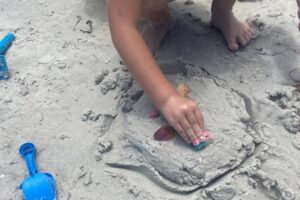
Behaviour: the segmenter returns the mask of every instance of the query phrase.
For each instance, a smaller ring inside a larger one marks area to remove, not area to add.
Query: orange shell
[[[190,92],[191,92],[190,88],[184,83],[182,83],[178,85],[177,88],[177,92],[178,92],[180,96],[184,97],[188,97]]]

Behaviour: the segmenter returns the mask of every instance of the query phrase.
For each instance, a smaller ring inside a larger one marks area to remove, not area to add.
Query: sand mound
[[[164,187],[175,192],[190,192],[202,186],[208,185],[209,183],[240,165],[249,156],[254,152],[255,146],[254,140],[249,133],[251,129],[245,122],[251,120],[251,116],[248,114],[245,101],[241,94],[229,88],[223,80],[209,74],[200,68],[187,64],[181,69],[187,72],[186,75],[182,74],[178,76],[169,76],[170,80],[174,80],[178,83],[182,81],[188,84],[192,89],[191,97],[200,102],[207,120],[206,123],[216,138],[213,144],[199,152],[195,152],[190,145],[185,144],[179,135],[173,141],[167,142],[158,142],[153,139],[153,134],[158,128],[166,123],[162,118],[154,120],[147,119],[148,114],[151,110],[151,104],[145,95],[134,107],[132,112],[124,116],[124,121],[127,125],[122,137],[122,147],[117,154],[122,156],[115,161],[109,162],[112,166],[128,168],[134,170],[140,171]],[[223,104],[218,104],[216,99],[224,99]]]

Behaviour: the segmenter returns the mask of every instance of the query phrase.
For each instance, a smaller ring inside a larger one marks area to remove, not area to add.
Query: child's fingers
[[[201,140],[202,135],[202,131],[198,123],[193,124],[193,128],[192,126],[193,129],[196,134],[196,136],[199,137],[197,138]]]
[[[196,143],[196,146],[198,142],[199,144],[199,140],[194,132],[194,130],[193,130],[191,125],[186,118],[182,119],[181,118],[180,124],[184,130],[184,132],[188,137],[193,144],[195,145]]]
[[[185,134],[184,130],[180,124],[181,123],[177,123],[175,126],[175,128],[180,135],[184,140],[186,143],[190,144],[191,142],[187,135]]]
[[[187,118],[189,122],[192,126],[192,128],[195,134],[198,138],[199,140],[201,136],[201,129],[199,123],[198,125],[198,120],[196,118],[195,114],[192,112],[191,112],[187,114]]]
[[[199,108],[197,108],[194,112],[195,115],[201,130],[204,130],[205,128],[204,123],[203,116]]]

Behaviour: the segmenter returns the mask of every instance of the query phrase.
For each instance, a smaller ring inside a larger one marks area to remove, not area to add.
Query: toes
[[[249,42],[251,38],[251,35],[250,35],[246,32],[245,32],[242,34],[244,39],[246,39],[246,43],[250,43]]]
[[[251,27],[250,27],[249,31],[250,31],[252,38],[256,33],[257,35],[257,32],[255,28]]]
[[[250,39],[251,39],[253,35],[253,34],[250,29],[248,29],[243,33]]]
[[[255,36],[255,31],[251,28],[250,28],[246,30],[247,34],[249,35],[250,39],[253,38],[254,34]]]
[[[255,28],[253,27],[254,26],[248,23],[246,23],[245,26],[246,26],[245,31],[251,35],[251,38],[255,33]]]
[[[237,43],[235,38],[231,38],[227,41],[228,45],[228,49],[232,51],[237,51],[239,47]]]
[[[239,45],[243,46],[247,45],[252,38],[255,33],[255,31],[250,25],[246,24],[240,23],[238,28],[234,29],[230,34],[227,34],[227,38],[225,33],[225,35],[227,42],[229,50],[233,51],[237,51],[239,49]]]
[[[233,51],[237,51],[239,47],[237,43],[235,42],[233,43],[229,43],[228,46],[229,50]]]
[[[237,37],[237,39],[239,44],[242,44],[240,45],[245,46],[247,43],[247,38],[243,36],[245,35],[241,34]]]

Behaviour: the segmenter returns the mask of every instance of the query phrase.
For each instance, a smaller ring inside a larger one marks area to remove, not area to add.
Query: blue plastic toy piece
[[[15,36],[11,33],[8,33],[0,42],[0,55],[4,55],[11,45],[14,40],[15,40]]]
[[[204,141],[198,144],[199,145],[194,146],[194,150],[197,151],[199,151],[203,149],[208,146],[209,143],[206,141]]]
[[[15,37],[12,33],[8,33],[0,42],[0,80],[7,79],[9,78],[9,74],[7,64],[5,58],[5,54],[7,50],[8,50],[12,43],[15,39]]]
[[[0,80],[7,80],[9,78],[9,74],[6,62],[5,57],[4,55],[0,55]]]
[[[25,200],[56,200],[56,187],[54,179],[52,175],[48,173],[39,173],[37,167],[35,159],[35,154],[36,150],[34,145],[31,143],[25,143],[20,147],[19,152],[22,156],[26,162],[29,173],[30,176],[24,180],[20,186],[21,191],[22,189],[23,195]]]

